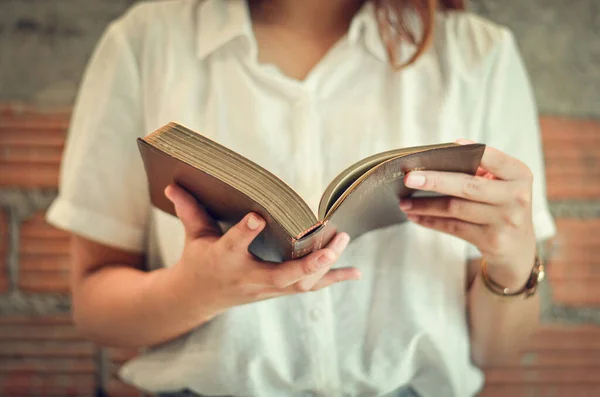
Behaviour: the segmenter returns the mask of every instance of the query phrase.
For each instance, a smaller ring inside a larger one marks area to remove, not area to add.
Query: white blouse
[[[174,0],[140,3],[108,27],[87,68],[75,108],[62,169],[60,191],[47,216],[52,224],[107,245],[130,251],[147,251],[153,264],[168,266],[178,261],[185,240],[180,220],[151,207],[145,174],[134,140],[173,120],[205,134],[267,168],[297,190],[315,210],[326,184],[351,163],[376,152],[402,147],[447,142],[462,137],[489,144],[526,162],[534,174],[534,222],[538,240],[554,234],[554,224],[547,207],[538,122],[530,86],[512,34],[505,28],[465,12],[438,13],[433,45],[416,64],[401,71],[392,70],[379,35],[372,3],[367,3],[353,19],[349,31],[303,81],[291,80],[272,65],[258,64],[256,45],[245,0]],[[482,373],[471,363],[466,308],[466,260],[478,251],[454,237],[408,223],[365,234],[351,243],[336,266],[356,266],[364,273],[361,281],[342,283],[320,291],[273,299],[233,308],[183,337],[155,348],[126,364],[120,373],[127,382],[154,392],[188,388],[202,395],[262,396],[383,396],[410,385],[423,397],[473,396],[482,386]]]

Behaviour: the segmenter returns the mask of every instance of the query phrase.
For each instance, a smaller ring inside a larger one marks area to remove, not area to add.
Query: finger
[[[402,199],[400,202],[400,209],[408,215],[430,216],[448,218],[453,218],[481,225],[496,223],[502,218],[498,214],[499,207],[455,197],[438,197],[435,198]]]
[[[297,280],[298,289],[302,291],[306,291],[311,290],[314,285],[329,271],[329,267],[323,268],[325,269],[319,271],[314,274],[306,276],[298,281]],[[339,257],[347,246],[350,240],[349,234],[345,233],[338,233],[326,247],[333,249],[336,254]]]
[[[497,178],[492,174],[483,168],[482,167],[478,167],[478,168],[475,175],[486,179],[493,180],[500,179],[498,178]]]
[[[491,180],[486,178],[460,173],[429,171],[414,171],[409,173],[405,177],[405,182],[406,186],[414,189],[432,191],[443,194],[480,202],[491,204],[499,204],[504,203],[509,200],[507,187],[509,182],[498,180]]]
[[[408,219],[413,222],[422,226],[445,233],[458,237],[474,245],[479,247],[485,235],[485,226],[475,224],[455,219],[438,217],[411,215],[407,215]]]
[[[328,273],[323,276],[310,290],[315,291],[332,285],[340,282],[354,280],[359,280],[362,276],[361,272],[357,268],[351,267],[345,267],[343,268],[331,269]]]
[[[520,179],[524,177],[528,177],[531,173],[528,167],[522,162],[506,154],[499,150],[487,145],[481,161],[481,167],[498,178],[505,180],[513,180]],[[476,142],[465,139],[459,139],[455,141],[460,144],[471,144]]]
[[[248,213],[242,220],[232,227],[223,235],[219,241],[219,243],[224,250],[231,252],[248,252],[248,247],[251,243],[260,233],[264,228],[266,224],[264,220],[257,214],[253,213]]]
[[[320,272],[318,271],[326,270],[334,264],[338,257],[335,251],[330,248],[325,248],[314,252],[302,258],[283,262],[277,266],[267,268],[267,274],[262,274],[268,281],[265,283],[280,289],[283,289],[297,282],[305,277]]]
[[[484,169],[482,167],[478,167],[478,168],[475,175],[481,177],[485,176],[485,175],[489,173]]]
[[[531,170],[521,161],[512,157],[501,151],[492,147],[487,146],[481,161],[481,167],[485,169],[496,177],[505,180],[517,180],[531,177]]]
[[[315,291],[343,281],[358,280],[362,278],[362,273],[357,268],[351,267],[345,267],[341,268],[331,269],[308,290],[300,288],[298,284],[292,284],[283,289],[272,287],[261,295],[261,300],[287,295],[295,294],[302,292]]]
[[[181,187],[174,184],[167,186],[164,192],[166,197],[174,204],[175,210],[178,217],[181,221],[185,230],[186,238],[190,239],[194,239],[209,235],[220,236],[220,230],[214,219],[208,215],[203,208],[191,194]]]

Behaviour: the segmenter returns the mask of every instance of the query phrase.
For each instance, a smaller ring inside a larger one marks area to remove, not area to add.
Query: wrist
[[[535,263],[535,254],[530,258],[519,261],[521,263],[513,263],[510,265],[501,265],[491,262],[487,262],[487,273],[488,277],[498,284],[511,291],[521,290],[526,284],[530,276]]]
[[[524,287],[531,273],[531,269],[527,270],[518,269],[518,270],[506,267],[495,266],[491,264],[487,264],[487,271],[488,277],[498,284],[511,291],[519,290]]]
[[[197,318],[202,319],[202,323],[209,321],[224,311],[226,309],[219,309],[216,304],[217,300],[211,298],[209,289],[202,285],[197,274],[189,269],[189,267],[180,262],[165,270],[169,272],[168,279],[169,288],[174,299],[178,305],[188,306],[191,315]]]

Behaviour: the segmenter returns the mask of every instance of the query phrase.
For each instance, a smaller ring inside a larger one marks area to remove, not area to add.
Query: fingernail
[[[412,207],[412,201],[409,199],[401,199],[400,202],[400,207],[402,211],[410,210]]]
[[[463,138],[459,138],[461,139],[457,139],[455,142],[462,145],[470,144],[474,143],[474,141]]]
[[[325,267],[333,262],[335,258],[335,256],[331,251],[327,250],[319,256],[316,260],[316,263],[319,268]]]
[[[165,196],[171,201],[172,201],[171,192],[172,194],[172,189],[171,185],[169,185],[165,188],[164,192]]]
[[[350,239],[348,235],[344,233],[338,236],[336,241],[334,244],[333,248],[336,252],[340,253],[346,248],[349,243]]]
[[[352,279],[355,280],[360,280],[362,277],[362,272],[361,274],[360,270],[356,270],[353,275]]]
[[[421,187],[425,184],[426,180],[426,176],[421,173],[417,172],[410,172],[408,176],[406,183],[407,187]]]
[[[252,230],[255,230],[261,226],[261,221],[255,215],[251,214],[248,218],[247,223],[248,228]]]
[[[419,216],[417,215],[407,215],[407,219],[412,222],[418,222],[419,218]]]

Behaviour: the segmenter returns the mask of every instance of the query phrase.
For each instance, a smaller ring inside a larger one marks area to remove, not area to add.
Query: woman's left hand
[[[532,220],[532,185],[533,177],[529,168],[523,163],[494,148],[487,147],[478,170],[475,176],[459,173],[428,171],[414,171],[407,174],[404,184],[411,188],[441,193],[450,197],[401,199],[400,208],[407,214],[408,219],[423,226],[459,237],[476,246],[488,263],[488,270],[492,278],[496,273],[499,279],[511,284],[504,287],[519,288],[525,283],[534,263],[535,251],[535,238]],[[464,140],[457,141],[463,144],[472,142]]]

